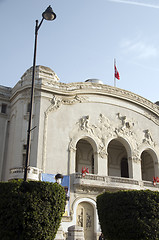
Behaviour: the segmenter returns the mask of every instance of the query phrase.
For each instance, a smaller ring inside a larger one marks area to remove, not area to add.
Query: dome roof
[[[101,80],[97,79],[88,79],[84,82],[98,83],[96,84],[103,84],[103,82]]]
[[[35,72],[35,79],[46,79],[52,81],[58,82],[59,80],[58,76],[55,73],[51,68],[39,65],[37,67],[36,65]],[[33,67],[32,67],[30,68],[25,72],[21,78],[23,80],[27,80],[29,77],[31,80],[32,76]]]
[[[157,105],[159,105],[159,101],[158,101],[154,103]]]

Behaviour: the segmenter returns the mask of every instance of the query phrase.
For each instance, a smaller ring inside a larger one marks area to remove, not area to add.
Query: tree
[[[155,192],[147,190],[135,191],[136,190],[132,191],[105,192],[97,197],[97,207],[101,228],[104,235],[108,240],[159,240],[159,192]]]
[[[25,182],[19,180],[16,181],[0,183],[0,239],[3,240],[47,240],[54,239],[58,230],[65,207],[65,193],[64,188],[56,183],[41,182],[37,182],[33,181]]]

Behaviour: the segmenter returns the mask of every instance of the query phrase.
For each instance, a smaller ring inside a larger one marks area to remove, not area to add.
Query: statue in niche
[[[81,209],[81,212],[78,216],[78,221],[77,219],[78,223],[78,227],[79,226],[83,227],[83,209]]]
[[[86,214],[86,228],[90,228],[91,226],[91,217],[87,212]]]

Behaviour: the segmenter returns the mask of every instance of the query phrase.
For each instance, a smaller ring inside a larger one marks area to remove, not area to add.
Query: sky
[[[153,102],[159,101],[159,0],[0,0],[0,85],[12,87],[20,80],[25,71],[31,67],[33,63],[34,35],[35,24],[36,18],[40,22],[42,14],[50,4],[57,17],[54,21],[48,21],[44,20],[38,32],[37,65],[41,65],[49,67],[55,72],[62,82],[66,83],[77,82],[83,82],[88,79],[93,78],[100,79],[105,84],[114,86],[114,57],[116,60],[116,65],[120,75],[120,80],[116,80],[116,87],[133,92]]]

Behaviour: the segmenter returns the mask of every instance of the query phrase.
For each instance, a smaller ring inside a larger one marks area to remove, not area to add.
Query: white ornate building
[[[49,68],[37,65],[36,71],[33,118],[32,127],[37,127],[32,131],[31,142],[30,166],[28,169],[28,178],[34,180],[41,180],[42,173],[55,174],[59,173],[70,176],[70,196],[69,205],[70,213],[62,219],[62,228],[66,238],[69,226],[77,225],[84,228],[84,235],[86,240],[96,239],[100,232],[96,208],[96,196],[100,193],[106,190],[114,191],[122,189],[142,189],[159,190],[158,184],[153,185],[153,177],[159,177],[159,106],[138,95],[128,91],[114,87],[102,84],[101,81],[94,79],[84,82],[67,84],[59,82],[57,75]],[[29,108],[32,67],[25,72],[20,81],[16,84],[14,88],[0,87],[0,181],[7,181],[12,179],[23,178],[23,168],[26,151],[26,144]],[[83,166],[90,170],[85,177],[80,173]]]

